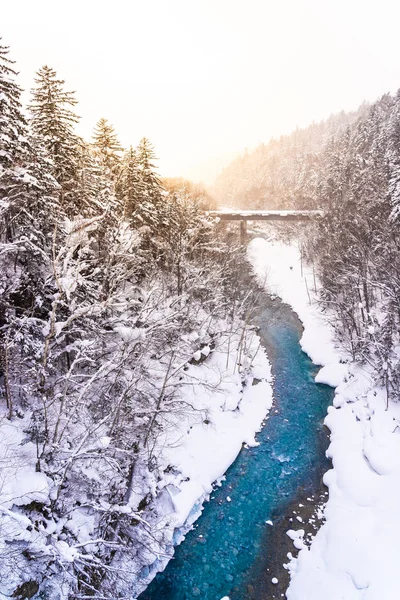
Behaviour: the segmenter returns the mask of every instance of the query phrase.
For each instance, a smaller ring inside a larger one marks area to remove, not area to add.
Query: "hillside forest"
[[[312,264],[321,283],[320,301],[336,330],[338,338],[355,360],[370,364],[378,382],[385,386],[387,398],[399,396],[400,260],[400,92],[394,95],[387,94],[371,105],[363,104],[357,112],[334,115],[325,121],[271,141],[235,159],[220,175],[216,182],[217,197],[222,205],[250,209],[323,209],[324,216],[313,229],[303,234],[302,249],[305,258]]]

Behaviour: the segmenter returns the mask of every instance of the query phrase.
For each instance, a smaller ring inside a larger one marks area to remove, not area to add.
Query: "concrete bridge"
[[[243,210],[222,209],[208,212],[209,215],[224,221],[240,221],[240,234],[241,242],[244,242],[247,232],[247,221],[284,221],[288,222],[311,221],[323,217],[324,212],[320,210]]]

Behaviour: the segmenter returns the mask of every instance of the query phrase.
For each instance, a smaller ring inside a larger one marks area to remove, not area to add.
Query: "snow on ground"
[[[327,452],[334,466],[323,477],[329,489],[329,498],[325,511],[326,521],[317,534],[310,547],[302,547],[298,557],[290,562],[291,582],[286,595],[289,600],[397,600],[399,596],[397,571],[399,559],[400,522],[397,517],[400,494],[400,405],[391,402],[387,411],[385,392],[373,385],[368,369],[352,363],[349,357],[335,345],[333,332],[326,315],[321,313],[315,300],[313,272],[306,267],[301,275],[299,248],[255,238],[249,245],[248,254],[259,280],[273,293],[279,296],[297,312],[304,325],[304,332],[301,343],[303,349],[321,369],[315,380],[336,387],[334,406],[330,407],[325,422],[331,431],[331,443]],[[289,535],[300,547],[301,529],[296,532],[290,530]]]
[[[156,442],[157,470],[151,473],[147,467],[138,471],[128,505],[120,506],[121,512],[137,514],[137,506],[147,492],[151,490],[151,500],[140,524],[134,530],[139,541],[144,538],[143,548],[135,557],[121,558],[121,564],[132,577],[132,594],[139,593],[172,556],[174,544],[179,543],[201,512],[203,504],[211,492],[213,484],[221,478],[237,456],[243,445],[256,445],[255,438],[272,403],[272,389],[270,365],[256,333],[237,318],[232,326],[226,320],[216,321],[213,348],[207,343],[176,366],[174,408],[165,412],[165,422]],[[10,422],[6,417],[6,407],[1,405],[0,413],[0,600],[11,597],[22,580],[36,579],[35,562],[30,560],[28,568],[18,546],[15,555],[15,562],[2,560],[10,543],[17,545],[23,542],[30,551],[39,556],[52,556],[63,569],[80,559],[80,548],[91,543],[97,523],[95,513],[82,506],[58,520],[41,512],[36,523],[36,505],[48,506],[58,489],[50,478],[36,470],[36,445],[29,440],[30,414],[15,416]],[[201,330],[181,336],[190,351],[192,339],[206,339],[208,334]],[[84,468],[87,476],[99,482],[102,474],[95,466]],[[108,448],[111,437],[101,434],[98,441],[100,448]],[[122,337],[131,339],[133,331],[121,327],[119,332]],[[68,528],[69,538],[62,533],[64,526]],[[100,495],[98,502],[107,507]],[[152,530],[150,538],[147,533],[149,526]]]
[[[49,499],[51,481],[42,473],[36,472],[35,468],[36,458],[36,446],[31,442],[27,442],[24,430],[29,424],[29,416],[21,417],[11,422],[2,414],[6,409],[1,406],[0,419],[0,600],[6,600],[6,590],[14,590],[19,580],[13,576],[18,563],[18,557],[10,561],[5,561],[6,556],[12,559],[15,546],[29,544],[39,552],[45,548],[44,537],[29,517],[22,512],[23,507],[35,502],[46,503]],[[11,569],[4,565],[11,561]]]

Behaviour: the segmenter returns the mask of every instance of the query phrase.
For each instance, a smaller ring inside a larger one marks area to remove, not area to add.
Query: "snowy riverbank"
[[[215,482],[219,480],[234,461],[244,444],[255,445],[255,436],[272,404],[272,390],[270,366],[257,334],[236,317],[233,323],[216,319],[211,326],[206,314],[199,313],[199,328],[182,337],[182,352],[187,349],[186,360],[178,364],[171,383],[175,390],[173,409],[165,414],[164,425],[157,438],[157,446],[151,450],[157,455],[157,469],[149,469],[146,461],[136,472],[128,504],[110,507],[103,499],[100,491],[96,501],[104,511],[109,509],[138,520],[132,529],[135,557],[122,553],[116,557],[115,564],[124,574],[126,594],[139,594],[173,555],[175,545],[184,539],[184,535],[201,513],[203,504],[207,500]],[[12,559],[0,561],[0,600],[10,597],[22,585],[30,585],[29,589],[37,589],[44,579],[39,560],[52,556],[55,566],[51,577],[53,588],[60,590],[54,598],[69,598],[70,582],[61,572],[78,564],[87,557],[86,548],[96,553],[99,539],[92,539],[97,517],[90,504],[81,502],[64,517],[51,513],[51,501],[58,493],[57,483],[43,473],[36,472],[36,447],[25,435],[30,422],[30,414],[20,415],[9,421],[6,417],[6,410],[3,406],[0,418],[0,458],[2,465],[0,480],[0,558],[5,556],[10,547],[15,548]],[[99,463],[92,461],[89,468],[85,465],[87,475],[99,486],[103,472]],[[102,428],[98,434],[98,449],[110,443]],[[26,559],[27,554],[39,557],[36,561]],[[24,555],[18,549],[22,541],[25,549]],[[192,347],[199,347],[197,351],[190,353]]]
[[[400,476],[400,406],[391,402],[387,411],[385,393],[373,385],[368,370],[354,364],[336,345],[328,317],[321,314],[315,299],[313,273],[305,267],[302,276],[298,249],[256,238],[249,245],[248,255],[261,284],[293,307],[305,326],[301,344],[314,363],[322,366],[315,380],[335,386],[337,395],[325,421],[331,432],[329,452],[334,468],[326,473],[324,480],[329,489],[329,498],[325,511],[326,521],[309,547],[303,545],[300,529],[290,534],[301,554],[289,564],[292,581],[286,595],[289,600],[396,600],[396,587],[397,545],[400,529],[396,519]],[[176,394],[173,398],[177,409],[166,415],[163,428],[152,451],[158,455],[157,469],[138,469],[128,504],[111,506],[100,500],[97,507],[132,517],[132,538],[136,556],[120,553],[115,563],[125,575],[127,593],[139,594],[173,554],[174,549],[199,515],[215,481],[221,478],[245,444],[251,445],[272,403],[272,390],[270,366],[264,351],[260,348],[258,335],[237,320],[232,324],[216,321],[210,330],[203,315],[199,313],[199,327],[181,337],[185,350],[185,360],[176,365],[172,382]],[[9,556],[13,559],[0,561],[0,600],[10,597],[23,582],[32,588],[42,582],[41,562],[51,558],[60,599],[69,597],[69,581],[61,573],[87,557],[82,548],[96,549],[100,539],[91,537],[97,515],[90,504],[81,503],[62,518],[49,511],[50,501],[57,493],[57,482],[35,470],[36,448],[26,435],[30,415],[21,413],[9,422],[4,411],[0,423],[0,458],[3,467],[0,482],[0,558]],[[84,472],[95,482],[100,482],[102,472],[93,460]],[[90,452],[102,448],[109,440],[101,429],[96,447],[89,447]],[[16,565],[23,573],[24,581],[16,577]]]
[[[312,270],[304,268],[302,277],[299,252],[296,247],[255,239],[249,244],[248,255],[261,284],[294,308],[305,328],[300,345],[315,363],[322,366],[315,380],[336,387],[334,405],[329,410],[325,422],[331,432],[331,442],[328,452],[334,467],[325,474],[324,481],[329,489],[329,499],[325,509],[326,521],[313,540],[311,547],[304,546],[297,559],[292,560],[289,566],[292,580],[287,593],[288,600],[392,600],[398,599],[396,572],[398,558],[397,542],[400,532],[400,526],[396,517],[400,483],[400,406],[391,402],[387,411],[385,392],[374,385],[367,369],[351,362],[350,358],[336,346],[333,331],[326,316],[321,313],[316,303]],[[295,547],[302,547],[301,541],[297,538]]]
[[[254,436],[260,429],[273,401],[271,369],[265,351],[260,345],[259,335],[248,328],[243,350],[239,349],[243,342],[243,325],[241,330],[233,334],[224,336],[204,363],[192,365],[185,375],[193,381],[190,386],[181,388],[182,399],[193,409],[181,418],[160,442],[160,468],[165,467],[165,477],[157,483],[158,493],[156,526],[163,529],[163,535],[158,548],[156,543],[152,549],[153,561],[149,555],[149,567],[143,568],[137,587],[138,591],[143,590],[153,578],[157,571],[163,570],[174,552],[174,546],[184,541],[184,536],[201,514],[204,502],[208,500],[214,483],[222,478],[241,450],[243,445],[252,446],[257,444]]]

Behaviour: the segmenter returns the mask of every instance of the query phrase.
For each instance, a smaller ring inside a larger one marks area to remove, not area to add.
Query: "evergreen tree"
[[[388,164],[389,182],[389,190],[392,208],[392,212],[391,216],[393,220],[398,222],[400,218],[400,137],[400,90],[398,90],[393,103],[393,108],[390,115],[388,127],[388,147],[386,155]]]
[[[142,138],[137,148],[138,163],[142,182],[146,187],[146,195],[155,199],[159,199],[161,186],[161,182],[154,169],[158,167],[152,163],[157,160],[152,143],[146,138]]]
[[[83,144],[81,154],[79,168],[79,176],[77,190],[77,196],[81,210],[81,214],[86,217],[98,216],[107,212],[111,215],[118,212],[121,213],[122,209],[120,203],[115,196],[115,186],[108,171],[102,163],[98,155],[91,144]]]
[[[137,156],[138,174],[139,178],[138,183],[140,202],[135,213],[134,220],[137,225],[143,224],[149,226],[152,233],[156,234],[163,225],[162,216],[162,203],[164,192],[161,182],[156,173],[154,162],[156,158],[152,144],[147,138],[143,138],[140,142],[137,148]]]
[[[27,124],[22,114],[20,101],[21,89],[14,80],[17,74],[12,67],[14,63],[8,58],[9,48],[4,46],[0,46],[0,217],[0,239],[10,241],[15,238],[16,215],[20,209],[27,202],[27,187],[25,182],[26,172],[21,165],[27,162],[30,149],[27,139]]]
[[[159,245],[163,252],[163,264],[175,277],[171,279],[176,281],[176,292],[179,296],[185,291],[186,281],[193,283],[191,279],[191,259],[202,255],[203,246],[213,246],[209,238],[210,223],[203,213],[196,196],[184,187],[172,191],[166,196],[162,205],[162,220],[166,226],[160,229],[159,235],[160,241]]]
[[[123,158],[119,191],[119,195],[122,200],[125,214],[128,219],[132,219],[140,201],[141,189],[141,182],[139,172],[137,152],[130,146],[129,150],[125,152],[125,154]]]
[[[40,137],[49,157],[53,163],[53,175],[61,187],[60,194],[61,205],[68,215],[79,213],[80,209],[75,196],[79,165],[81,141],[74,131],[74,125],[79,121],[79,117],[70,109],[78,103],[73,92],[65,92],[64,87],[64,80],[57,79],[56,71],[44,65],[38,72],[35,80],[36,86],[32,91],[32,100],[29,108],[32,115],[31,126],[34,133]]]
[[[0,195],[0,273],[0,351],[7,365],[13,366],[4,370],[6,398],[12,415],[13,374],[20,376],[24,372],[22,364],[34,362],[35,334],[38,316],[46,313],[46,273],[43,267],[49,261],[57,213],[56,195],[58,186],[51,174],[51,165],[43,154],[43,148],[29,134],[26,122],[22,114],[20,100],[21,89],[15,82],[16,73],[8,56],[8,48],[0,46]]]
[[[14,250],[23,240],[24,252],[18,251],[19,261],[26,262],[28,266],[30,261],[23,258],[30,252],[38,256],[49,247],[49,234],[52,235],[58,210],[56,203],[56,193],[58,186],[51,173],[52,167],[39,140],[29,133],[26,121],[21,111],[20,96],[21,90],[14,80],[17,73],[10,67],[13,63],[7,58],[8,48],[0,46],[0,122],[1,126],[0,145],[0,220],[0,241],[14,242]]]
[[[101,118],[95,126],[92,138],[94,147],[101,163],[107,170],[110,175],[115,179],[118,178],[121,159],[120,155],[123,150],[119,142],[113,126],[105,119]]]

